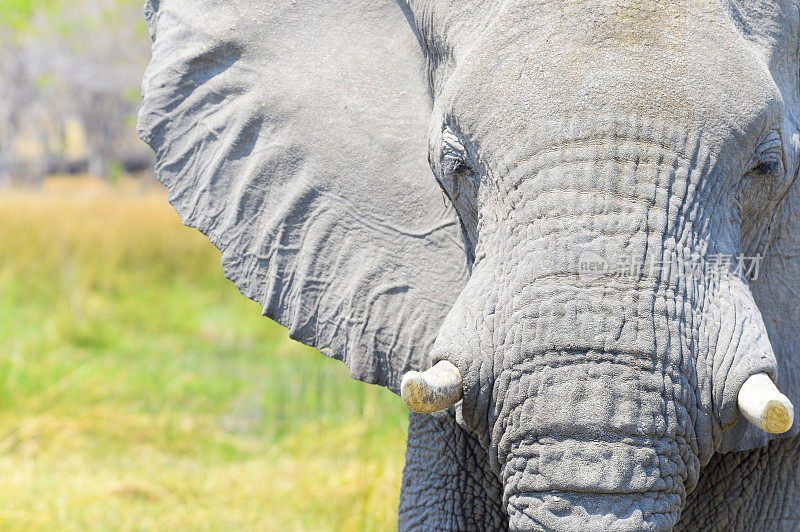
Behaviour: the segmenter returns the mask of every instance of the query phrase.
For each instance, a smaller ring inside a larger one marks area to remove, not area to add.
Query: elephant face
[[[533,2],[507,2],[493,10],[477,9],[472,34],[450,36],[434,24],[424,35],[429,49],[442,50],[437,76],[431,155],[436,176],[459,214],[474,259],[471,276],[440,330],[431,357],[455,364],[464,379],[463,421],[478,435],[505,487],[504,497],[513,527],[524,529],[535,523],[559,528],[569,525],[669,528],[715,448],[737,445],[721,432],[737,422],[737,393],[749,375],[776,372],[776,359],[747,274],[740,266],[768,244],[767,218],[793,181],[783,157],[798,158],[786,125],[792,118],[769,70],[727,12],[711,4],[638,2],[562,2],[538,16]],[[758,6],[761,17],[770,8],[777,10],[775,24],[785,23],[775,48],[788,54],[796,10],[787,4]],[[598,276],[579,270],[585,258],[600,257],[611,269]]]
[[[456,368],[453,399],[464,427],[476,435],[502,485],[511,528],[669,529],[712,453],[764,445],[770,437],[741,419],[739,391],[752,375],[767,374],[796,403],[800,389],[800,365],[793,351],[800,347],[800,195],[796,182],[800,150],[799,14],[790,0],[634,1],[451,1],[284,3],[244,0],[232,5],[202,0],[149,0],[147,10],[154,57],[145,79],[139,134],[157,151],[157,170],[184,222],[202,230],[222,250],[226,275],[296,338],[348,364],[353,377],[399,391],[402,375],[444,360]]]

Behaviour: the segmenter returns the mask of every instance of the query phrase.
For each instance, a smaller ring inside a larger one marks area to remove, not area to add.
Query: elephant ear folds
[[[299,0],[291,3],[266,0],[149,0],[146,7],[154,53],[143,84],[144,100],[139,117],[140,136],[156,151],[156,173],[169,189],[169,199],[187,225],[199,228],[222,252],[224,271],[244,295],[263,304],[264,314],[289,328],[291,336],[347,363],[354,378],[398,390],[404,372],[427,367],[427,351],[469,273],[459,227],[453,209],[446,204],[427,163],[427,122],[430,112],[421,50],[403,10],[393,0],[331,1]]]

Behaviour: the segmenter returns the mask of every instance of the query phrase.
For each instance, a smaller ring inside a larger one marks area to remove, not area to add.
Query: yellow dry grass
[[[218,252],[197,232],[182,226],[159,188],[127,180],[114,187],[89,179],[48,181],[41,190],[0,190],[0,528],[12,530],[383,530],[394,529],[405,441],[406,414],[399,399],[384,390],[350,381],[345,367],[289,340],[284,330],[260,316],[258,306],[244,299],[222,275]]]

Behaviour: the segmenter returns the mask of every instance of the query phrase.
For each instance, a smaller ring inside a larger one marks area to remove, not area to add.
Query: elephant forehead
[[[780,106],[780,97],[761,55],[743,38],[741,31],[718,2],[591,1],[549,3],[511,2],[495,16],[477,41],[453,47],[456,66],[443,93],[455,116],[470,135],[490,144],[491,131],[501,131],[504,139],[525,134],[536,121],[556,116],[605,112],[640,116],[665,121],[688,130],[703,131],[710,138],[726,138],[733,130],[754,134],[772,120]]]

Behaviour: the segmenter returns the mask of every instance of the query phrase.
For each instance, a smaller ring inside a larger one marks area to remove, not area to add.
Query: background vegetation
[[[127,171],[141,171],[151,167],[151,154],[135,136],[135,116],[138,108],[141,79],[149,57],[149,38],[144,20],[142,0],[0,0],[0,150],[0,183],[17,182],[39,182],[51,174],[87,172],[106,179],[117,180]]]
[[[149,173],[150,153],[134,136],[140,79],[149,56],[149,41],[141,12],[141,0],[0,0],[0,233],[0,530],[385,530],[394,529],[408,415],[399,398],[384,390],[349,380],[346,367],[288,339],[284,329],[260,316],[260,306],[243,298],[222,275],[219,252],[197,231],[183,227]]]
[[[258,305],[242,297],[222,275],[218,252],[196,231],[183,227],[160,191],[140,191],[137,184],[124,181],[114,187],[84,181],[77,185],[61,180],[38,191],[3,190],[0,196],[0,475],[0,526],[5,529],[159,529],[370,530],[394,528],[407,420],[401,400],[385,390],[351,381],[344,366],[288,339],[285,330],[261,316]]]

